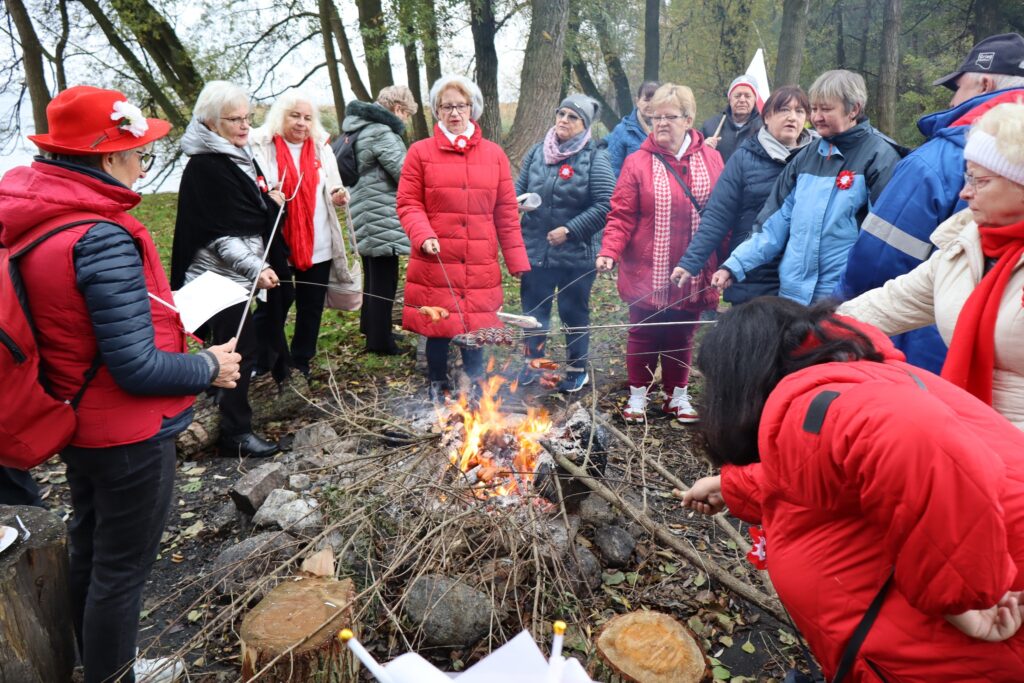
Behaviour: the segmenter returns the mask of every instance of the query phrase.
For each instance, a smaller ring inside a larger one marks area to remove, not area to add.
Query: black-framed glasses
[[[445,114],[449,114],[453,111],[457,111],[461,114],[466,113],[470,108],[471,104],[462,103],[458,104],[444,104],[439,107],[439,111]]]
[[[656,123],[662,121],[673,123],[679,120],[688,118],[687,116],[681,115],[653,115],[648,118],[652,123]]]
[[[572,123],[578,122],[582,120],[580,116],[571,111],[565,110],[557,110],[555,114],[557,119],[564,119]]]
[[[227,121],[236,126],[240,126],[244,123],[251,127],[254,123],[256,117],[251,113],[243,117],[219,117],[223,120]]]
[[[140,165],[142,172],[148,172],[154,164],[156,158],[156,154],[150,151],[144,151],[136,150],[135,152],[139,157]]]

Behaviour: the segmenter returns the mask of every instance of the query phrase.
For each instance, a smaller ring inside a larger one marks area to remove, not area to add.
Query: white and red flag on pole
[[[755,84],[755,92],[758,111],[762,111],[764,103],[768,98],[770,94],[769,83],[766,68],[763,49],[758,48],[744,75],[751,78]]]

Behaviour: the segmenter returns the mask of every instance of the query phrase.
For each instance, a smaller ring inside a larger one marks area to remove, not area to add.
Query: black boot
[[[264,440],[251,432],[235,435],[221,435],[218,444],[221,455],[232,457],[249,457],[260,458],[272,456],[280,450],[276,442]]]
[[[429,387],[429,400],[436,406],[443,406],[449,398],[451,389],[447,381],[431,381]]]

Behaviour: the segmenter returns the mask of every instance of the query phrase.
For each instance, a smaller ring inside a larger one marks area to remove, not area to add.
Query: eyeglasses
[[[664,122],[673,123],[677,120],[691,118],[684,115],[655,115],[648,118],[653,123],[664,121]]]
[[[565,119],[571,123],[575,123],[581,121],[581,117],[574,113],[570,111],[560,110],[556,112],[556,119]]]
[[[807,113],[805,109],[799,108],[783,107],[775,111],[776,114],[780,114],[784,116],[788,116],[792,114],[799,116],[806,116]]]
[[[470,105],[465,103],[461,103],[459,104],[444,104],[439,107],[439,111],[445,114],[449,114],[456,110],[462,115],[470,109]]]
[[[976,190],[980,187],[984,187],[989,183],[985,182],[978,183],[980,181],[986,181],[1000,177],[999,175],[981,176],[976,176],[970,173],[964,173],[964,184],[974,190]]]
[[[140,157],[140,167],[143,172],[148,172],[152,167],[155,161],[156,154],[152,152],[140,151],[136,150],[135,153]]]
[[[223,120],[227,121],[236,126],[242,126],[244,123],[251,127],[254,123],[254,114],[249,113],[247,116],[241,117],[219,117]]]

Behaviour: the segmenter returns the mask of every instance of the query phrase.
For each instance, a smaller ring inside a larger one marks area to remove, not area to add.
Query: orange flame
[[[496,395],[505,379],[493,375],[487,381],[477,408],[471,409],[463,396],[451,406],[452,414],[461,416],[465,432],[462,447],[453,447],[448,455],[453,466],[465,473],[478,466],[478,482],[474,490],[476,497],[484,498],[514,493],[525,494],[521,487],[529,484],[532,480],[542,448],[538,441],[553,425],[546,409],[529,407],[526,418],[516,423],[501,412],[501,399]],[[493,453],[487,450],[487,445],[496,443],[510,447],[514,453],[511,464],[495,461]]]

